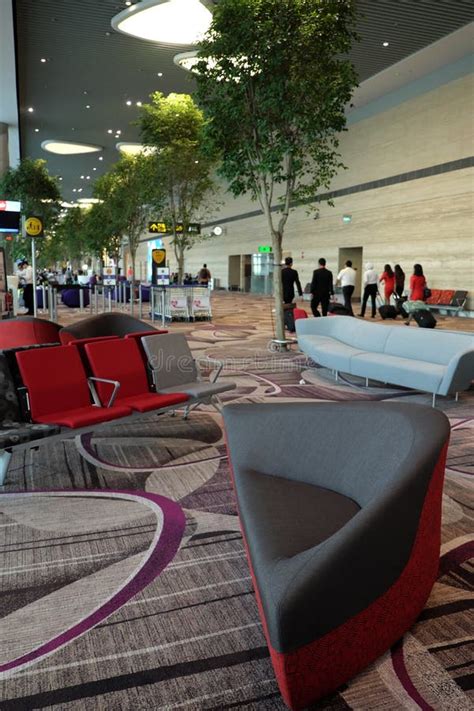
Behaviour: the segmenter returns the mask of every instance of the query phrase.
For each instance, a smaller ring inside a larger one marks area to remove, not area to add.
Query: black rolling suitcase
[[[328,307],[328,314],[333,315],[339,315],[350,316],[351,314],[349,310],[343,304],[336,302],[331,302]]]
[[[396,319],[398,314],[396,307],[392,305],[381,305],[378,310],[380,315],[383,320],[390,319]]]
[[[397,311],[397,312],[401,317],[405,319],[408,318],[408,314],[406,310],[403,308],[404,304],[407,300],[407,297],[400,297],[396,296],[395,299],[395,307]]]
[[[434,316],[431,311],[425,310],[418,310],[413,312],[413,317],[417,323],[419,327],[424,328],[435,328],[437,322]]]

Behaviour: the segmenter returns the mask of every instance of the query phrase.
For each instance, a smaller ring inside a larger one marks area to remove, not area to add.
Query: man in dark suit
[[[320,314],[317,307],[321,304],[322,312],[322,316],[327,316],[330,296],[334,294],[333,283],[333,277],[332,272],[326,269],[326,261],[323,257],[318,260],[319,268],[314,270],[311,285],[311,295],[312,293],[311,308],[314,316],[319,318]]]
[[[290,256],[285,259],[285,266],[282,270],[281,274],[282,278],[283,294],[283,300],[285,304],[289,304],[293,302],[295,295],[295,291],[294,289],[295,283],[300,297],[304,294],[303,293],[297,270],[292,268],[293,260]]]

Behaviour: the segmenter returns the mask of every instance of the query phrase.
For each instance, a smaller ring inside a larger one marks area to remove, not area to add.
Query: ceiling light
[[[26,110],[29,110],[27,111],[31,113],[35,110],[34,109],[33,107],[30,107]]]
[[[87,106],[84,108],[89,109],[92,107],[90,105],[85,105]]]
[[[100,161],[103,161],[103,156],[101,156],[97,159]]]
[[[158,42],[170,44],[197,44],[209,28],[212,20],[212,13],[198,0],[144,0],[139,3],[122,11],[112,19],[112,27],[117,31],[143,39]]]
[[[34,128],[35,132],[39,132],[39,128],[35,128],[35,130]]]
[[[163,73],[162,72],[158,72],[157,75],[158,77],[162,77],[163,75]]]
[[[77,192],[77,189],[75,188],[71,191],[73,192]]]
[[[94,166],[92,170],[95,171],[98,169],[95,167]]]
[[[137,101],[136,104],[136,106],[140,107],[142,106],[142,102],[141,101]]]
[[[101,151],[102,147],[97,145],[50,139],[42,142],[41,146],[45,151],[62,155],[83,154]]]
[[[96,204],[103,203],[103,200],[101,200],[97,198],[91,198],[79,198],[77,202],[83,204]]]
[[[47,61],[47,59],[45,58],[41,58],[41,63],[46,63]]]
[[[90,180],[90,176],[86,176],[86,180]]]
[[[126,103],[127,106],[131,106],[132,105],[132,101],[131,100],[127,100]]]
[[[81,175],[80,178],[83,179],[84,179],[84,175]]]
[[[132,4],[131,0],[126,0],[125,5],[127,6],[131,6]]]
[[[389,42],[385,41],[384,43],[383,41],[383,47],[387,47],[389,46]]]
[[[113,130],[112,129],[108,129],[107,133],[110,134],[114,133],[113,132]]]
[[[63,178],[61,176],[58,178],[60,182],[61,180],[62,182]]]
[[[76,191],[78,192],[82,192],[83,188],[81,188]]]
[[[155,148],[138,143],[128,142],[120,142],[116,144],[116,148],[122,153],[129,155],[145,154],[145,155],[153,153],[155,150]]]
[[[121,130],[116,130],[116,132],[119,136],[121,134]]]

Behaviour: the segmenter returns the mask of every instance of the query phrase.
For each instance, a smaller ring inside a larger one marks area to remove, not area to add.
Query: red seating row
[[[129,415],[134,411],[145,412],[166,408],[181,404],[189,399],[188,395],[181,393],[161,395],[150,391],[143,357],[136,334],[128,334],[127,338],[106,337],[94,339],[81,339],[66,345],[22,351],[15,355],[23,382],[27,389],[32,422],[62,425],[71,428],[78,428],[112,420]]]

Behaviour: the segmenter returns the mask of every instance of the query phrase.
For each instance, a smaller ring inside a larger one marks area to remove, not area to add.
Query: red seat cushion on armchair
[[[67,346],[43,348],[17,352],[16,357],[22,379],[28,390],[32,420],[36,422],[57,424],[72,427],[80,427],[107,421],[128,415],[132,412],[129,407],[122,405],[109,408],[100,408],[92,405],[86,374],[78,350]]]
[[[94,376],[118,381],[120,385],[116,401],[126,405],[137,411],[143,412],[173,406],[187,401],[189,397],[183,393],[175,393],[168,395],[160,395],[150,392],[147,379],[147,375],[138,344],[134,338],[109,342],[105,341],[85,344],[85,350]],[[100,399],[104,401],[111,395],[111,385],[99,383],[97,389]]]

